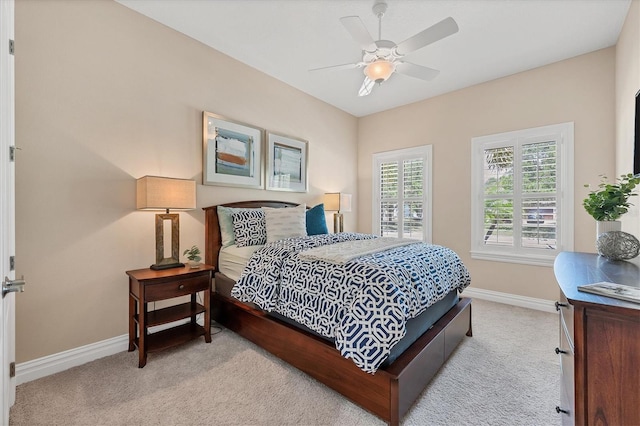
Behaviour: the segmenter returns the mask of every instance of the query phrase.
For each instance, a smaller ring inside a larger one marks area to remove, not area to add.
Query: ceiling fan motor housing
[[[376,16],[380,19],[386,12],[388,6],[386,2],[384,1],[378,1],[373,5],[372,10],[375,16]]]

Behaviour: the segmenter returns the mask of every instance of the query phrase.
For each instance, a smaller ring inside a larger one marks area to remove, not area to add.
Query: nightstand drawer
[[[147,284],[145,288],[145,302],[151,302],[191,294],[195,292],[207,290],[211,284],[209,278],[209,274],[202,274],[204,275],[189,278],[185,278],[177,280],[173,280],[162,283]]]

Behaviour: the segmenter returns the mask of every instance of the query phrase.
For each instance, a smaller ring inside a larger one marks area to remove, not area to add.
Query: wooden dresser
[[[640,425],[640,304],[577,291],[579,285],[604,281],[635,286],[640,286],[640,261],[609,261],[595,254],[587,253],[563,252],[557,256],[554,266],[555,275],[561,290],[561,299],[555,306],[560,312],[560,341],[556,351],[560,356],[562,377],[561,402],[555,409],[562,417],[564,424],[613,426],[624,425]]]

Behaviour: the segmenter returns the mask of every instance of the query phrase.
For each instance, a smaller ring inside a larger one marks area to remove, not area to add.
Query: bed
[[[222,239],[217,206],[205,207],[205,262],[215,268],[215,285],[216,291],[212,292],[212,316],[216,321],[330,387],[392,425],[397,425],[426,386],[464,337],[472,335],[471,320],[471,299],[456,296],[454,300],[448,299],[449,306],[440,305],[441,312],[425,332],[414,330],[412,340],[404,339],[395,346],[403,349],[396,352],[372,374],[357,366],[352,359],[345,358],[338,350],[333,342],[306,327],[298,325],[284,317],[271,314],[250,303],[242,302],[230,294],[236,281],[220,272],[219,257],[222,246]],[[258,208],[262,207],[281,208],[299,206],[294,203],[274,201],[248,201],[225,204],[221,206],[236,208]]]

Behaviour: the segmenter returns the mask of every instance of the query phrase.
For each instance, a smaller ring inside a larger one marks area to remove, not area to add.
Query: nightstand
[[[137,347],[139,351],[139,369],[146,365],[147,353],[161,350],[181,344],[204,335],[206,343],[211,343],[210,324],[210,294],[213,267],[206,265],[202,265],[198,268],[187,267],[162,270],[140,269],[125,272],[129,277],[129,352],[133,351]],[[155,310],[148,311],[147,307],[148,303],[187,295],[191,296],[191,301]],[[189,322],[149,334],[148,328],[182,320],[190,318]],[[204,327],[195,322],[198,314],[204,314]],[[203,291],[203,305],[196,302],[196,293]]]

